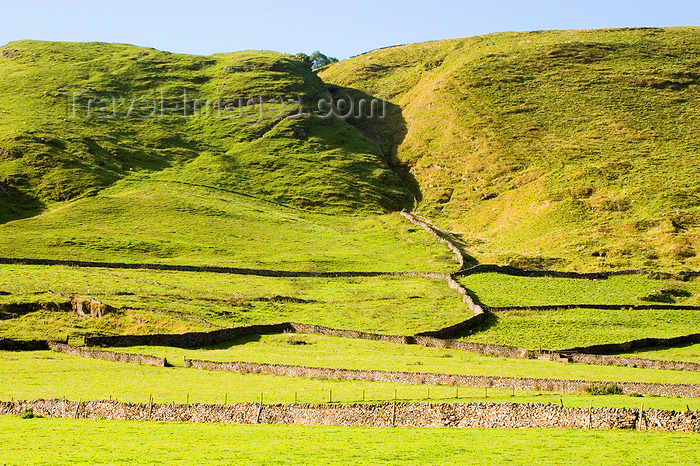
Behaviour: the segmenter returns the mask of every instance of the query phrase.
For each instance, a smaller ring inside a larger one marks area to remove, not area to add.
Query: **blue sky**
[[[635,1],[624,0],[590,1],[548,0],[536,1],[494,0],[372,1],[364,0],[330,1],[300,0],[289,2],[276,2],[263,0],[233,1],[192,0],[171,2],[122,0],[62,1],[3,1],[0,11],[0,44],[19,39],[120,42],[152,47],[173,52],[203,54],[253,49],[266,49],[289,53],[321,51],[341,59],[383,46],[476,35],[502,31],[615,27],[700,25],[700,2],[695,0]]]

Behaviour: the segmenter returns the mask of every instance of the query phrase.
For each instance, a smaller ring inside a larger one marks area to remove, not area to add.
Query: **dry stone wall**
[[[428,336],[408,336],[379,334],[341,329],[336,329],[313,324],[287,322],[277,324],[237,327],[206,332],[192,332],[180,334],[120,335],[114,336],[85,337],[85,346],[121,347],[130,346],[170,346],[182,348],[203,347],[234,340],[243,336],[259,334],[300,333],[388,342],[399,344],[417,344],[423,346],[453,349],[474,352],[492,356],[516,358],[536,358],[538,353],[528,350],[511,346],[487,344],[437,338]]]
[[[632,357],[595,355],[578,353],[565,356],[572,362],[586,364],[623,366],[640,368],[666,370],[700,371],[700,363],[677,361],[648,359]]]
[[[665,345],[669,346],[692,342],[700,342],[700,334],[696,334],[668,339],[646,339],[630,342],[564,350],[543,354],[539,352],[512,346],[471,342],[449,339],[450,334],[463,331],[477,325],[484,314],[478,314],[464,322],[437,332],[427,332],[413,336],[390,335],[331,328],[318,325],[289,322],[266,325],[257,325],[216,330],[209,332],[192,332],[180,334],[123,335],[115,336],[85,337],[86,346],[120,347],[131,346],[168,346],[184,348],[203,347],[231,341],[243,336],[259,334],[299,333],[387,342],[398,344],[410,344],[472,352],[492,356],[509,358],[532,359],[540,357],[584,364],[611,365],[668,370],[684,370],[695,371],[700,370],[700,364],[688,362],[668,361],[627,357],[614,357],[580,352],[583,350],[603,350],[615,353],[644,348]],[[0,339],[0,350],[24,350],[28,349],[43,350],[48,349],[45,341],[31,342],[23,342],[14,340]]]
[[[37,351],[48,350],[48,342],[45,340],[19,340],[4,338],[0,338],[0,351]]]
[[[529,277],[543,277],[562,278],[585,279],[592,280],[605,279],[614,276],[643,275],[651,275],[660,278],[668,279],[679,278],[690,278],[700,276],[700,271],[682,271],[676,274],[667,272],[638,269],[593,272],[585,273],[550,270],[532,270],[524,269],[512,266],[502,266],[494,264],[480,264],[469,268],[458,271],[456,274],[460,276],[465,276],[482,273],[497,273],[507,275]]]
[[[356,427],[447,427],[470,428],[563,428],[586,429],[648,429],[677,432],[697,432],[700,428],[700,413],[653,410],[643,411],[621,408],[586,408],[563,407],[551,404],[481,403],[418,403],[392,402],[375,404],[271,405],[244,403],[221,405],[197,404],[140,404],[111,401],[96,401],[76,402],[52,399],[46,400],[0,402],[0,414],[20,415],[27,409],[38,415],[55,418],[126,420],[145,420],[165,422],[190,422],[209,423],[322,425]]]
[[[641,304],[590,304],[582,303],[580,304],[565,304],[545,305],[523,306],[500,306],[498,307],[488,306],[488,311],[493,312],[522,311],[541,311],[556,310],[579,309],[617,310],[700,310],[700,306],[690,305]]]
[[[283,271],[276,270],[210,266],[175,265],[169,264],[105,262],[54,259],[18,258],[0,257],[0,264],[41,265],[57,265],[75,267],[86,267],[128,269],[144,269],[189,272],[202,272],[253,275],[276,277],[317,277],[321,278],[344,277],[369,277],[385,275],[396,275],[396,272],[371,272],[355,271],[333,272]],[[549,270],[530,270],[509,266],[501,266],[493,264],[479,264],[479,265],[458,271],[455,275],[464,276],[480,273],[497,273],[520,276],[533,277],[549,277],[595,279],[604,279],[612,276],[649,274],[664,278],[690,278],[700,276],[700,271],[682,271],[676,274],[665,272],[638,269],[584,273]],[[461,268],[465,262],[464,253],[452,242],[440,235],[434,227],[425,221],[421,221],[412,214],[404,211],[401,214],[413,223],[426,229],[442,243],[447,245],[456,255]],[[397,274],[411,274],[411,272],[401,272]]]
[[[615,343],[595,345],[558,350],[559,353],[583,353],[593,355],[602,355],[636,351],[637,350],[658,347],[669,347],[690,344],[700,343],[700,332],[692,334],[668,338],[649,338],[637,339],[619,343]]]
[[[455,257],[459,264],[460,270],[464,267],[466,260],[464,253],[456,244],[447,237],[442,235],[435,226],[425,219],[421,219],[412,213],[405,210],[401,210],[400,214],[413,224],[419,226],[424,229],[434,237],[438,241],[446,245],[455,255]]]
[[[190,332],[179,334],[162,334],[128,335],[85,337],[85,346],[117,347],[130,346],[169,346],[182,348],[203,347],[234,340],[243,336],[258,334],[275,334],[289,331],[293,333],[294,329],[288,322],[278,324],[258,325],[221,329],[208,332]]]
[[[424,336],[444,339],[461,335],[465,332],[478,326],[485,319],[485,310],[479,305],[474,302],[468,291],[451,276],[446,277],[448,287],[458,292],[463,302],[473,314],[470,318],[456,324],[434,331],[418,333],[416,336]]]
[[[161,367],[167,367],[168,365],[166,358],[161,358],[149,355],[126,353],[122,353],[110,351],[105,351],[82,348],[66,344],[53,341],[49,341],[47,345],[49,350],[82,357],[120,362],[132,363],[149,365]]]
[[[454,275],[462,276],[466,276],[474,274],[487,273],[497,273],[507,275],[529,277],[543,277],[566,278],[591,279],[604,279],[611,275],[609,272],[600,272],[586,273],[568,272],[548,270],[528,270],[510,266],[501,266],[493,264],[481,264],[459,271]],[[641,270],[639,273],[643,273]]]
[[[187,272],[200,272],[234,274],[276,277],[315,277],[322,278],[345,277],[370,277],[386,275],[396,275],[392,272],[366,272],[360,271],[326,272],[288,271],[212,266],[203,266],[139,263],[104,262],[72,260],[48,259],[18,258],[0,258],[0,264],[43,265],[59,265],[73,267],[109,268],[118,269],[140,269]]]
[[[524,359],[531,359],[536,358],[538,353],[527,349],[511,346],[471,342],[448,339],[444,339],[426,336],[415,336],[413,339],[415,343],[422,346],[442,348],[473,352],[490,356]]]
[[[700,397],[700,385],[682,384],[647,383],[549,379],[524,378],[468,375],[370,370],[358,370],[274,364],[265,364],[249,362],[221,362],[185,359],[184,366],[198,369],[294,377],[333,379],[412,384],[421,384],[496,388],[532,391],[544,391],[564,393],[584,393],[588,388],[616,385],[623,394],[635,394],[671,397],[696,398]]]
[[[380,341],[401,344],[408,344],[412,343],[413,338],[409,336],[392,335],[371,333],[351,330],[340,329],[336,329],[313,324],[294,323],[287,323],[291,331],[298,333],[313,334],[327,336],[368,340],[375,341]]]

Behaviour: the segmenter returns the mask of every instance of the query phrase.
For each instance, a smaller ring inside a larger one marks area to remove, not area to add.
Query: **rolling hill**
[[[123,419],[155,419],[159,405],[187,411],[186,421],[207,420],[196,412],[210,402],[227,415],[214,420],[239,422],[231,403],[247,403],[259,424],[271,404],[304,406],[309,403],[354,409],[369,404],[393,407],[392,426],[404,401],[424,401],[428,410],[444,413],[442,426],[461,426],[442,403],[503,402],[510,418],[544,403],[555,414],[532,426],[567,428],[563,452],[571,459],[571,427],[697,429],[698,350],[700,288],[695,274],[633,273],[527,273],[499,266],[456,271],[480,261],[540,268],[584,270],[635,267],[675,270],[699,267],[700,199],[697,128],[700,28],[507,33],[379,49],[315,71],[297,57],[262,50],[192,57],[121,44],[20,41],[0,47],[0,406],[24,419],[0,418],[11,432],[18,421],[26,424],[9,458],[36,458],[33,431],[50,425],[18,399],[63,397],[60,416],[77,432],[90,404],[150,403],[147,417],[124,413]],[[345,118],[305,112],[323,99],[334,100],[336,113],[345,113],[350,100],[386,98],[385,105],[375,117]],[[642,408],[621,422],[593,423],[594,407]],[[687,460],[686,437],[674,432],[653,445]],[[607,352],[631,352],[631,358],[577,353],[578,345],[605,345]],[[108,439],[120,439],[109,416],[94,420]],[[85,448],[85,461],[110,460],[107,448]],[[270,435],[252,442],[260,458],[270,458]],[[439,229],[449,229],[469,255],[465,260]],[[581,408],[575,424],[556,421],[561,414],[573,409]],[[248,368],[237,373],[214,370],[223,363]],[[309,451],[310,440],[297,438],[293,448]],[[673,409],[671,416],[654,418],[653,409]],[[187,424],[172,424],[171,432],[192,431]],[[405,213],[410,208],[426,217],[426,222]],[[218,425],[217,439],[234,431]],[[439,450],[433,441],[423,457]]]
[[[351,94],[354,89],[386,98],[399,107],[378,131],[393,138],[396,163],[409,167],[423,197],[418,210],[461,236],[468,251],[479,261],[538,267],[590,269],[635,267],[680,269],[700,267],[698,256],[700,217],[700,145],[698,112],[700,108],[700,28],[644,28],[626,29],[508,33],[384,48],[363,54],[325,68],[319,75],[338,95]]]
[[[180,55],[120,44],[19,41],[0,48],[0,183],[2,222],[35,213],[57,201],[65,201],[94,194],[133,173],[142,177],[158,173],[161,179],[184,181],[234,190],[293,206],[322,208],[327,210],[384,212],[410,206],[410,197],[383,159],[379,146],[338,118],[300,118],[291,107],[285,113],[266,101],[271,98],[296,99],[310,102],[325,95],[325,84],[303,63],[291,55],[253,51],[215,55],[210,57]],[[259,105],[261,95],[267,104]]]
[[[0,47],[0,190],[0,255],[14,257],[45,257],[156,262],[163,261],[317,270],[357,268],[379,270],[414,269],[416,264],[431,264],[435,255],[407,252],[414,249],[437,252],[440,270],[449,264],[449,257],[425,237],[413,242],[409,224],[382,214],[411,207],[414,196],[388,164],[385,149],[343,119],[301,115],[299,111],[328,95],[325,85],[299,58],[274,52],[250,51],[204,57],[174,54],[123,44],[20,41]]]
[[[700,33],[699,28],[646,28],[506,33],[378,49],[327,67],[316,75],[298,58],[273,52],[253,51],[202,56],[179,55],[131,45],[95,43],[12,42],[0,49],[0,237],[6,255],[65,254],[84,259],[134,256],[140,260],[204,259],[208,262],[275,265],[250,249],[260,232],[275,229],[267,249],[283,246],[309,256],[300,268],[325,269],[324,260],[343,270],[342,261],[323,259],[326,252],[304,250],[327,234],[269,223],[261,222],[250,203],[323,218],[323,225],[337,224],[336,236],[358,216],[397,228],[396,221],[374,215],[412,207],[454,233],[475,260],[523,266],[584,270],[633,267],[676,270],[700,267],[698,231],[700,227],[698,108]],[[387,98],[387,118],[324,118],[299,116],[297,110],[325,98],[345,98]],[[260,98],[299,98],[280,112],[272,100],[260,106]],[[349,235],[362,241],[362,226]],[[361,248],[340,256],[362,255]]]

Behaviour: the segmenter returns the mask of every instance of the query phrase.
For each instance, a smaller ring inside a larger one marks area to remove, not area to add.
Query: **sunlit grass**
[[[662,464],[691,464],[700,461],[698,435],[652,432],[584,430],[530,429],[517,430],[479,429],[351,428],[253,425],[171,424],[166,423],[90,420],[36,419],[26,420],[5,416],[0,418],[0,438],[4,460],[12,464],[40,465],[85,464],[187,464],[254,463],[277,464],[317,464],[321,465],[345,463],[418,465],[466,462],[481,465],[512,463],[527,465],[598,464],[645,464],[650,457]]]

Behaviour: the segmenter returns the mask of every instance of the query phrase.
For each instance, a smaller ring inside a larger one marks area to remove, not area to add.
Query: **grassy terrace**
[[[17,338],[59,338],[95,334],[172,332],[197,331],[229,326],[290,321],[313,323],[333,327],[394,334],[408,334],[435,329],[461,321],[469,316],[468,310],[442,281],[412,277],[388,276],[353,278],[279,278],[221,274],[34,266],[6,266],[0,266],[0,290],[12,294],[0,297],[0,303],[53,301],[64,299],[60,295],[74,294],[95,297],[121,310],[101,319],[86,319],[73,314],[39,311],[0,321],[0,335]],[[540,311],[506,311],[488,316],[483,325],[464,338],[471,341],[513,345],[533,349],[553,349],[650,337],[668,337],[700,331],[700,312],[689,310],[606,310],[568,309]],[[664,290],[684,291],[685,296],[673,298],[676,304],[697,304],[699,281],[657,280],[642,276],[620,277],[594,281],[552,278],[528,278],[494,274],[479,274],[458,279],[484,303],[495,306],[587,303],[598,304],[650,304],[645,298]]]
[[[684,361],[696,362],[700,363],[700,345],[695,344],[671,348],[658,348],[635,352],[636,353],[628,353],[628,355],[632,356],[656,359]]]
[[[492,375],[543,378],[578,379],[700,384],[700,373],[692,372],[642,369],[625,367],[571,364],[564,364],[548,361],[490,357],[463,351],[379,342],[298,334],[284,334],[245,337],[228,344],[198,349],[184,349],[165,347],[140,347],[112,348],[116,351],[150,354],[161,357],[167,357],[172,364],[182,366],[182,357],[220,361],[243,361],[288,364],[321,367],[419,372],[456,373],[479,375]]]
[[[214,326],[153,312],[177,313],[185,318],[203,319],[219,326],[229,326],[292,321],[312,323],[334,327],[385,333],[407,334],[440,328],[466,319],[471,315],[455,293],[446,286],[444,280],[414,277],[384,276],[364,278],[277,278],[240,275],[31,266],[0,266],[0,289],[13,294],[0,297],[0,303],[64,300],[57,293],[91,296],[119,308],[129,308],[102,319],[86,319],[71,313],[37,312],[13,319],[0,320],[0,335],[18,338],[63,338],[67,335],[79,335],[102,333],[137,333],[145,331],[162,331],[170,325],[168,332],[210,329]]]
[[[662,291],[667,290],[666,297],[669,301],[660,304],[695,305],[700,304],[700,280],[681,281],[677,280],[658,280],[643,275],[617,276],[602,280],[584,280],[580,279],[519,277],[493,273],[484,273],[457,278],[459,282],[470,290],[481,301],[490,306],[526,306],[568,304],[633,304],[642,305],[655,304],[651,300]],[[673,289],[676,295],[683,293],[688,296],[672,296],[667,292]]]
[[[132,176],[104,190],[97,196],[54,205],[43,214],[32,218],[0,224],[0,249],[5,257],[32,257],[103,261],[148,262],[194,265],[211,265],[288,270],[327,271],[448,271],[455,269],[450,253],[423,230],[410,224],[397,214],[373,215],[361,212],[355,215],[346,212],[314,213],[240,195],[215,186],[200,186],[169,181],[161,174]],[[75,219],[96,219],[87,222]]]
[[[397,157],[410,164],[424,197],[420,209],[440,224],[462,235],[470,251],[479,261],[587,269],[632,267],[696,269],[700,263],[698,233],[698,122],[687,116],[697,114],[697,76],[693,74],[700,55],[700,29],[695,27],[512,32],[391,47],[366,53],[330,66],[320,74],[325,82],[385,97],[402,108],[384,128],[387,134],[403,134]]]
[[[456,463],[468,458],[471,464],[486,465],[509,462],[526,465],[596,464],[644,464],[651,458],[660,464],[679,463],[691,464],[700,461],[700,439],[696,435],[649,432],[553,430],[445,429],[304,427],[296,426],[183,424],[89,420],[41,419],[24,420],[14,417],[0,417],[0,440],[4,460],[10,464],[49,465],[70,463],[78,465],[113,464],[197,464],[263,462],[267,464],[335,464],[348,463],[414,464],[418,465]]]
[[[691,310],[612,310],[566,309],[537,311],[504,311],[489,315],[482,325],[463,338],[470,341],[512,345],[534,349],[559,349],[576,346],[615,342],[648,337],[669,337],[700,332],[700,312]],[[661,304],[697,305],[700,298],[699,281],[659,280],[644,276],[630,276],[612,277],[605,280],[583,280],[577,279],[516,277],[497,274],[478,274],[459,278],[459,282],[470,290],[482,302],[491,306],[528,306],[566,304],[626,304],[649,305],[662,300]]]
[[[156,403],[186,402],[189,396],[190,402],[214,403],[259,401],[261,392],[266,403],[293,403],[296,395],[299,403],[326,403],[331,395],[333,402],[361,402],[364,393],[365,401],[369,402],[393,400],[396,392],[397,399],[408,401],[493,401],[557,403],[563,402],[565,406],[587,407],[591,404],[597,407],[609,406],[638,407],[643,402],[646,407],[682,410],[688,405],[693,409],[700,409],[700,399],[689,399],[616,395],[596,396],[516,391],[514,397],[509,389],[489,389],[460,387],[458,394],[456,387],[297,378],[188,369],[179,367],[161,368],[81,358],[50,352],[16,353],[0,352],[0,400],[47,398],[66,398],[75,400],[102,399],[147,403],[152,395]]]
[[[654,310],[611,310],[567,309],[565,310],[531,311],[507,311],[489,315],[473,333],[462,338],[469,341],[511,345],[533,349],[555,350],[578,346],[616,342],[649,337],[670,337],[693,333],[697,333],[700,328],[700,311]]]

